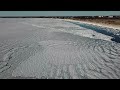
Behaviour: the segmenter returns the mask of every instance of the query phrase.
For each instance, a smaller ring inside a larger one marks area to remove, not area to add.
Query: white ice
[[[0,35],[0,47],[0,61],[1,59],[0,66],[0,78],[54,78],[59,78],[59,79],[63,78],[70,79],[70,78],[75,79],[94,78],[92,79],[105,78],[107,79],[112,78],[110,79],[116,78],[120,78],[120,44],[115,42],[111,41],[111,37],[82,27],[76,25],[60,19],[59,19],[37,18],[33,18],[29,19],[1,19],[0,22]]]

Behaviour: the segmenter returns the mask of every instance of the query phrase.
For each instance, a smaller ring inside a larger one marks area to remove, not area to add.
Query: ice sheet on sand
[[[95,41],[91,42],[91,41],[92,40],[79,42],[79,44],[74,42],[59,41],[55,41],[49,40],[51,41],[44,41],[40,42],[40,45],[43,45],[45,49],[43,52],[38,52],[40,53],[35,54],[35,56],[31,57],[26,61],[21,63],[21,65],[14,70],[12,74],[14,77],[18,76],[31,77],[40,78],[45,77],[49,79],[52,78],[70,78],[74,79],[85,78],[107,78],[105,79],[112,78],[119,78],[120,73],[118,68],[115,68],[115,63],[120,63],[120,59],[119,55],[118,57],[115,55],[119,52],[113,53],[113,56],[111,56],[110,51],[103,51],[107,48],[109,48],[109,50],[112,50],[112,46],[108,42],[104,42],[108,45],[103,44],[103,45],[100,44],[104,43],[102,42],[98,42],[98,45],[95,45],[96,42]],[[112,60],[112,58],[116,58],[116,60]],[[110,63],[113,62],[115,62],[114,63]],[[82,37],[81,40],[83,39]],[[87,45],[82,45],[85,44]],[[102,71],[104,72],[101,72]],[[116,72],[118,73],[115,73]]]
[[[53,78],[57,78],[59,79],[64,78],[68,79],[73,78],[73,79],[77,78],[80,79],[95,78],[93,79],[100,78],[112,79],[115,78],[120,78],[120,44],[109,40],[112,38],[108,36],[79,26],[69,22],[67,22],[63,20],[58,19],[40,18],[35,18],[27,19],[29,18],[19,19],[7,19],[0,21],[0,78]],[[6,33],[6,31],[8,31],[11,33]],[[3,33],[4,35],[1,34]]]

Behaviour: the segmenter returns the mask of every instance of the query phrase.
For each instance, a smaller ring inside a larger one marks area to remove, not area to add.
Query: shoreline
[[[117,30],[119,30],[120,32],[120,25],[111,24],[103,23],[100,22],[100,23],[93,21],[88,21],[76,19],[65,19],[63,20],[67,21],[80,22],[88,24],[90,24],[103,27],[110,28]]]

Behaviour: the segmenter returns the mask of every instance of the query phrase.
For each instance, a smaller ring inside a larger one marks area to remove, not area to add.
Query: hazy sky
[[[0,16],[89,16],[102,15],[106,15],[104,16],[109,15],[120,15],[120,11],[0,11]]]

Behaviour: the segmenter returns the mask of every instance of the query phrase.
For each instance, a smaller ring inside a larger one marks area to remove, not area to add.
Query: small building
[[[113,16],[108,16],[108,18],[113,18]]]
[[[103,18],[105,16],[98,16],[99,18]]]

